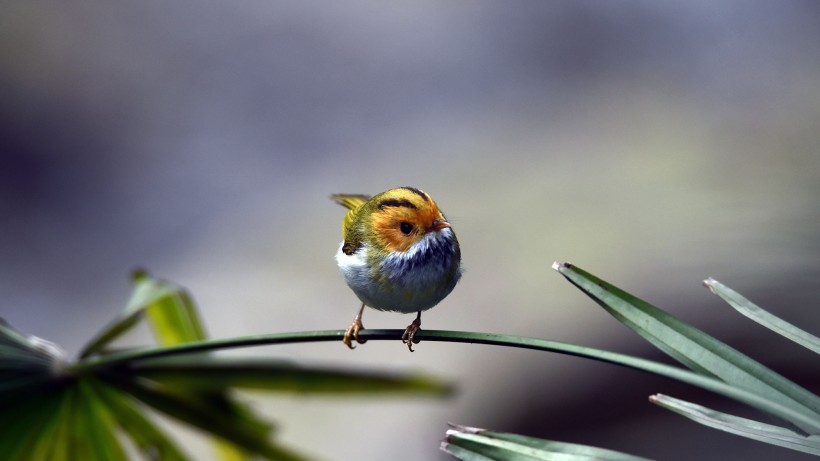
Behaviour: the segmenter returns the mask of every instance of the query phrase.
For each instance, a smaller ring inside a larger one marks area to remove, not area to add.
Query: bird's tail
[[[367,195],[357,194],[334,194],[329,197],[337,203],[347,208],[352,210],[358,208],[370,199],[371,197]]]

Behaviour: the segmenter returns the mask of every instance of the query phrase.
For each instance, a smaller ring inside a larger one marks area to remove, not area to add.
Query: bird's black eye
[[[413,227],[410,223],[406,222],[402,222],[400,225],[400,230],[404,235],[408,235],[413,231]]]

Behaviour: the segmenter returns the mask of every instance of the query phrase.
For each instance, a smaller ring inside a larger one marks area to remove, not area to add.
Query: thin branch
[[[677,367],[618,353],[572,344],[534,338],[486,333],[439,330],[421,330],[415,337],[422,341],[454,342],[503,346],[553,352],[591,359],[656,374],[690,384],[745,403],[762,410],[795,421],[803,421],[815,426],[819,423],[801,412],[769,400],[755,393],[730,386],[719,380]],[[76,375],[94,373],[131,362],[170,356],[247,347],[295,343],[330,341],[342,341],[344,330],[323,330],[282,333],[209,340],[170,347],[119,352],[82,360],[69,368],[68,372]],[[404,330],[392,329],[388,330],[361,330],[359,337],[366,340],[400,340]]]

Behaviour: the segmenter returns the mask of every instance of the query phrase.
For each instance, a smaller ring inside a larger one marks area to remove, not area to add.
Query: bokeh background
[[[56,341],[72,353],[119,311],[130,293],[129,272],[138,266],[190,288],[214,337],[297,330],[346,328],[359,302],[340,279],[334,262],[344,210],[327,200],[330,192],[373,193],[410,184],[428,191],[447,213],[462,243],[466,274],[453,294],[423,318],[426,328],[489,331],[557,339],[665,360],[550,269],[553,260],[569,260],[675,313],[816,392],[820,389],[820,362],[812,355],[742,318],[699,284],[711,275],[786,319],[816,333],[820,328],[820,5],[815,1],[409,1],[78,2],[13,0],[0,2],[0,315],[21,330]],[[422,342],[411,355],[402,344],[377,342],[349,351],[340,344],[315,344],[253,350],[309,363],[433,373],[457,384],[459,391],[452,399],[390,398],[341,400],[311,397],[252,398],[260,413],[280,423],[280,439],[321,459],[450,459],[437,449],[448,421],[618,449],[658,459],[808,459],[804,456],[703,428],[646,402],[655,391],[706,401],[726,410],[733,406],[674,383],[606,365],[544,353]],[[412,317],[368,311],[364,323],[373,328],[403,328]],[[183,434],[194,453],[205,446],[195,434]]]

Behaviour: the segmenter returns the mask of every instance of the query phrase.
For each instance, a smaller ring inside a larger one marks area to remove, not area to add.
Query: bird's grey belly
[[[435,306],[452,291],[461,275],[459,256],[455,249],[432,247],[427,253],[421,252],[411,255],[397,253],[382,257],[381,261],[372,261],[373,264],[381,266],[381,270],[373,270],[371,265],[348,266],[342,272],[348,285],[365,305],[379,310],[409,313],[427,310]]]

